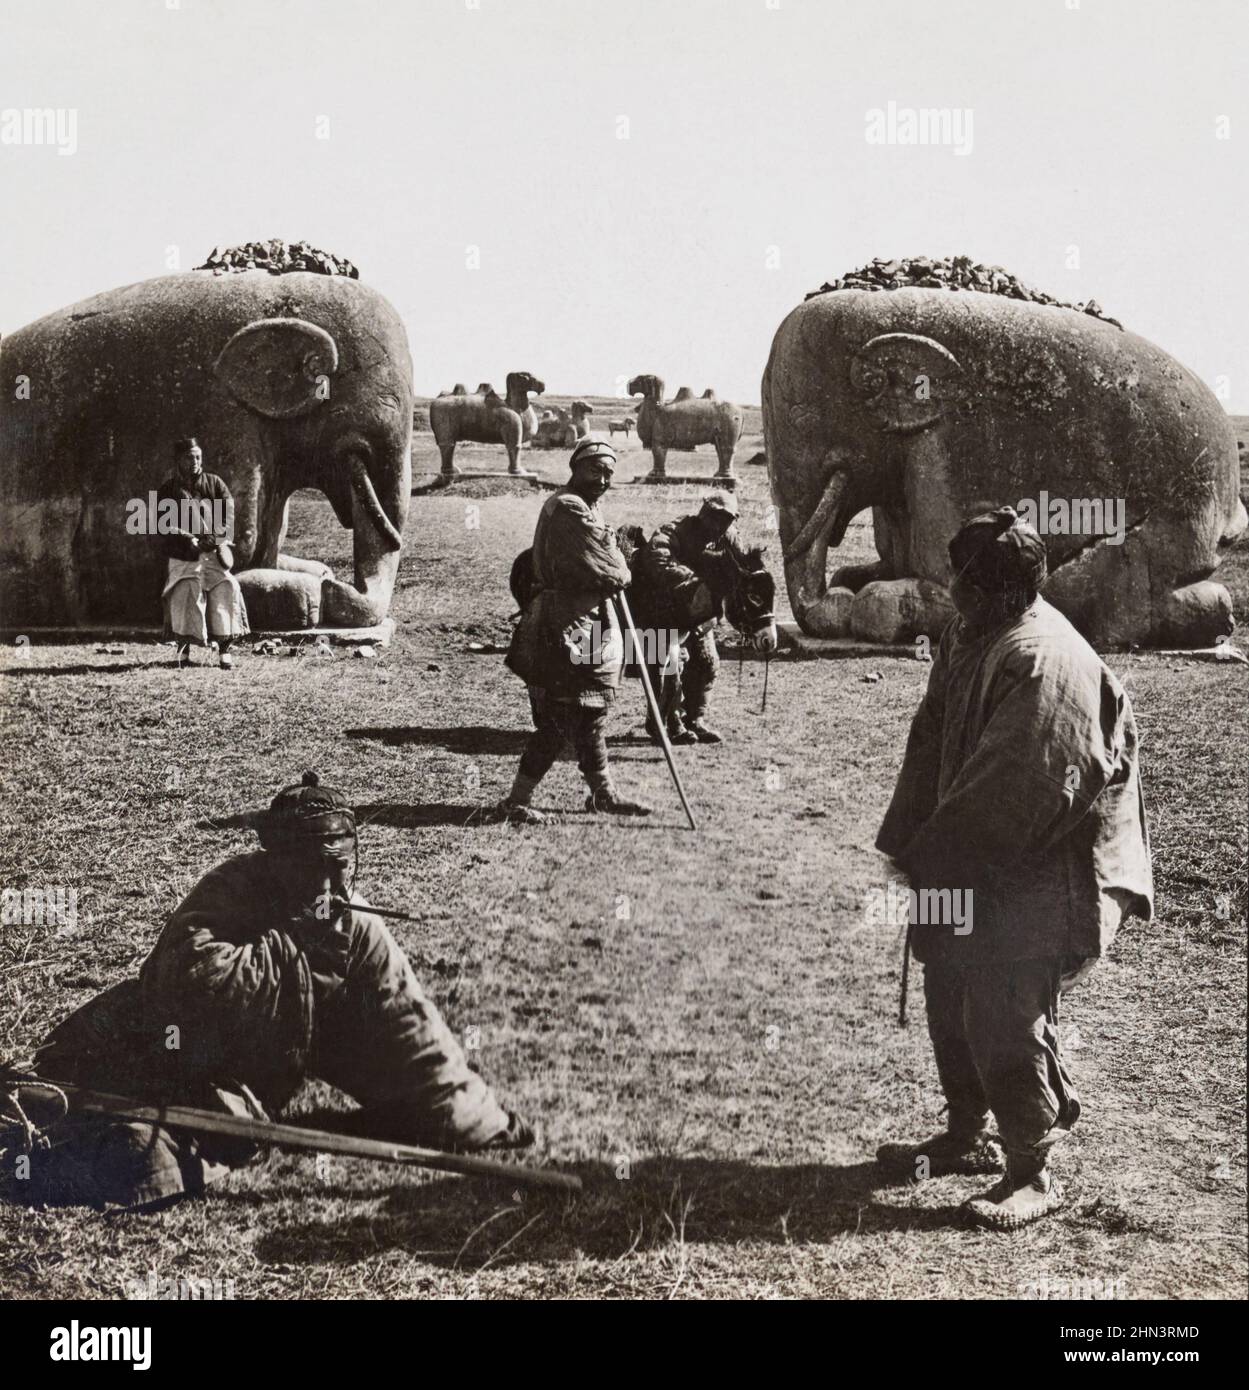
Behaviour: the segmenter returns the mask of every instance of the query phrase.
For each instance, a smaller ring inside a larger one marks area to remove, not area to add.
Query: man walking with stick
[[[612,598],[630,582],[630,572],[598,505],[610,486],[617,456],[608,442],[588,437],[575,446],[570,458],[571,480],[545,502],[538,519],[531,553],[535,588],[516,629],[505,664],[528,685],[537,726],[528,740],[510,794],[495,808],[500,817],[518,823],[540,823],[546,818],[529,804],[535,789],[569,742],[576,751],[579,767],[589,787],[587,811],[630,816],[648,816],[651,808],[619,796],[610,775],[605,737],[606,715],[621,681],[624,653],[620,625]]]

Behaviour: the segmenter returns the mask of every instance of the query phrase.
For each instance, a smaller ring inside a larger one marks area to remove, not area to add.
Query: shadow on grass
[[[606,1163],[572,1165],[586,1186],[579,1198],[507,1190],[507,1185],[444,1179],[389,1188],[381,1212],[291,1224],[265,1234],[256,1242],[255,1255],[266,1263],[347,1264],[385,1249],[405,1250],[437,1265],[470,1271],[481,1266],[591,1258],[608,1260],[685,1241],[729,1245],[745,1242],[826,1243],[841,1235],[949,1228],[960,1224],[958,1206],[922,1207],[881,1199],[890,1189],[874,1164],[758,1166],[740,1160],[663,1158],[637,1162],[623,1179]],[[361,1190],[317,1191],[358,1202]]]
[[[0,677],[66,676],[94,674],[120,674],[138,671],[173,670],[176,664],[172,657],[145,662],[140,661],[107,665],[75,664],[62,666],[28,666],[0,669]]]
[[[403,746],[410,745],[439,747],[451,752],[475,755],[504,755],[519,756],[527,743],[530,731],[521,729],[500,729],[487,726],[468,725],[456,727],[425,727],[403,726],[348,729],[344,731],[346,738],[377,740],[389,746]]]
[[[479,803],[375,803],[357,806],[355,810],[358,823],[361,827],[376,825],[405,829],[435,826],[471,827],[491,823],[488,818],[490,808]]]
[[[493,814],[493,806],[478,804],[428,803],[398,804],[394,803],[379,803],[355,807],[360,826],[377,825],[406,829],[434,826],[453,826],[471,828],[503,824]],[[670,827],[654,824],[643,818],[619,818],[596,815],[585,810],[581,801],[577,800],[565,806],[540,805],[534,808],[550,817],[551,823],[565,826],[572,824],[591,828],[609,824],[615,826],[625,819],[633,830],[661,830],[666,833]]]
[[[373,825],[402,829],[444,826],[475,828],[502,824],[492,813],[494,807],[481,803],[369,803],[354,807],[358,823],[362,828]],[[589,814],[579,800],[567,806],[543,806],[539,808],[557,824],[576,823],[591,827],[606,824],[617,824],[618,820]],[[259,813],[247,812],[215,818],[204,818],[194,823],[197,830],[217,833],[230,830],[253,830],[258,828]],[[650,829],[666,831],[667,827],[638,818],[628,818],[633,829],[640,830]]]

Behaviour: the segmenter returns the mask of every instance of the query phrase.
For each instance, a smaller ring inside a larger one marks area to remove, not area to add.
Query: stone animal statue
[[[575,400],[571,406],[571,417],[577,440],[586,437],[590,431],[588,416],[594,413],[593,406],[582,400]]]
[[[626,416],[622,418],[614,418],[608,420],[609,438],[613,437],[616,432],[623,432],[628,439],[633,428],[634,422]]]
[[[537,415],[529,398],[531,393],[540,395],[546,388],[543,382],[526,372],[511,372],[506,378],[506,397],[501,397],[485,382],[472,394],[457,392],[435,398],[430,404],[430,424],[441,454],[443,476],[452,476],[458,472],[454,464],[455,449],[458,442],[501,443],[507,451],[509,474],[526,476],[518,462],[520,447],[534,438],[538,427]]]
[[[772,495],[778,510],[790,607],[809,634],[907,642],[921,632],[935,638],[950,611],[947,542],[964,519],[1002,504],[1014,506],[1046,536],[1050,576],[1043,592],[1095,645],[1208,645],[1233,629],[1228,590],[1210,579],[1224,546],[1247,526],[1239,488],[1236,442],[1230,419],[1205,385],[1159,347],[1091,313],[971,290],[905,288],[887,291],[835,290],[810,297],[787,316],[775,334],[762,385],[763,422]],[[871,507],[879,562],[826,575],[827,550],[840,545],[853,516]]]
[[[688,388],[682,388],[675,400],[665,403],[663,399],[664,382],[653,374],[641,374],[627,383],[630,395],[642,394],[643,400],[638,411],[638,433],[640,442],[651,451],[653,462],[651,481],[665,478],[665,460],[669,449],[691,449],[701,444],[712,443],[715,447],[718,460],[717,477],[732,477],[733,454],[742,431],[743,416],[740,408],[730,403],[707,397],[698,400]]]
[[[356,279],[302,271],[276,275],[260,270],[220,275],[198,269],[107,291],[20,328],[0,343],[0,519],[0,622],[5,626],[75,626],[99,623],[160,624],[165,561],[158,538],[127,531],[128,502],[149,497],[174,470],[173,442],[193,434],[202,446],[205,470],[223,477],[235,500],[233,555],[253,628],[374,626],[388,615],[409,504],[413,397],[411,361],[404,327],[388,300]],[[316,488],[326,495],[339,522],[353,532],[354,582],[335,579],[326,565],[283,555],[289,497],[300,488]]]
[[[566,448],[572,449],[576,442],[576,431],[568,410],[562,407],[544,410],[532,441],[533,447],[541,449]]]

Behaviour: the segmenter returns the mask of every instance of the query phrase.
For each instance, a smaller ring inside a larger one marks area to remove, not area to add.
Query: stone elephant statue
[[[709,388],[700,399],[687,387],[682,387],[672,401],[664,402],[664,381],[653,374],[640,374],[628,382],[629,395],[642,394],[644,398],[638,408],[638,440],[652,452],[653,468],[648,480],[661,481],[666,475],[666,456],[669,449],[692,449],[700,444],[712,443],[715,447],[718,460],[717,477],[732,477],[733,454],[742,431],[743,417],[741,409],[732,403],[720,401]]]
[[[1043,593],[1096,645],[1206,645],[1234,626],[1228,591],[1209,579],[1224,546],[1245,528],[1235,435],[1220,402],[1194,375],[1152,343],[1088,313],[985,293],[906,287],[895,291],[840,290],[809,297],[777,329],[762,383],[762,407],[771,490],[778,512],[790,604],[801,627],[809,634],[907,642],[920,632],[935,636],[950,614],[947,542],[964,519],[993,507],[1011,504],[1036,523],[1047,542],[1050,576]],[[853,516],[871,507],[879,562],[826,575],[827,551],[840,545]]]
[[[507,451],[509,474],[527,476],[518,461],[520,446],[533,440],[538,430],[538,419],[529,393],[541,395],[546,385],[528,372],[510,372],[506,379],[506,397],[500,397],[488,383],[482,383],[475,393],[466,393],[459,385],[451,394],[441,394],[430,402],[429,412],[431,427],[440,451],[442,476],[451,477],[458,472],[453,462],[457,442],[501,443]]]
[[[254,628],[374,626],[388,615],[409,503],[413,407],[412,370],[405,330],[390,303],[355,279],[304,272],[276,275],[257,270],[221,276],[202,270],[160,277],[97,295],[16,330],[0,346],[0,623],[8,627],[160,622],[165,561],[157,538],[127,530],[128,500],[146,498],[174,471],[173,440],[194,434],[203,448],[205,471],[222,476],[234,495],[234,564]],[[335,579],[326,565],[283,556],[289,497],[299,488],[318,488],[329,500],[340,523],[353,531],[354,582]]]

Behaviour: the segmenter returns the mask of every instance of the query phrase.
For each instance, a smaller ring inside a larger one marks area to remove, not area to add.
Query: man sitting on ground
[[[29,1070],[41,1077],[148,1101],[211,1108],[260,1119],[277,1116],[307,1078],[318,1078],[347,1093],[362,1106],[342,1126],[373,1137],[445,1149],[514,1148],[532,1144],[534,1134],[518,1116],[505,1110],[466,1058],[433,1002],[425,995],[397,941],[354,888],[357,841],[356,818],[344,796],[309,775],[279,792],[258,822],[262,850],[229,859],[206,874],[173,913],[135,980],[114,986],[60,1023],[37,1050]],[[255,1155],[248,1142],[211,1136],[196,1137],[146,1123],[73,1116],[53,1128],[51,1149],[33,1153],[35,1187],[45,1198],[143,1210],[203,1191],[206,1183]]]

